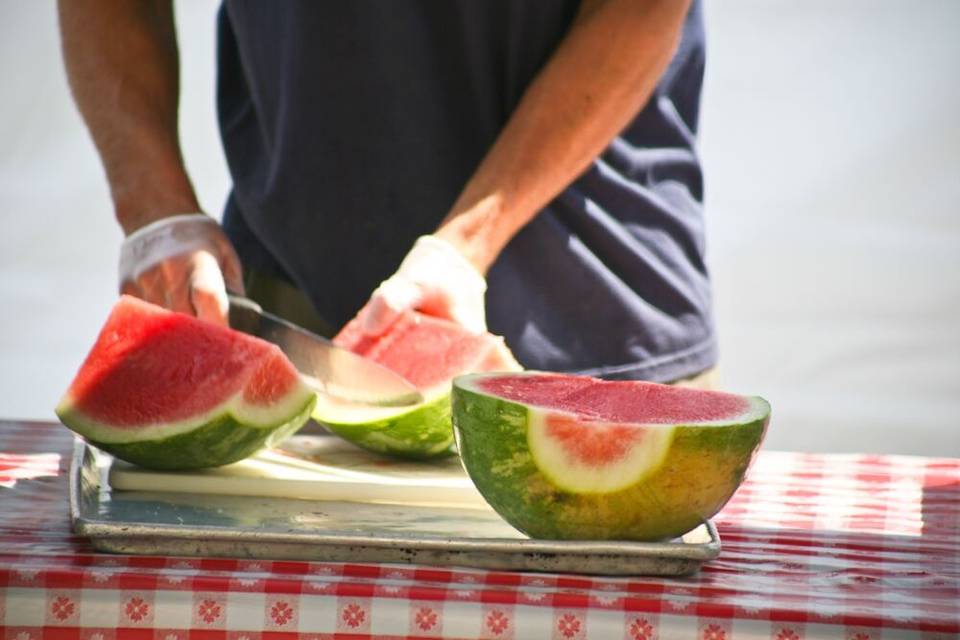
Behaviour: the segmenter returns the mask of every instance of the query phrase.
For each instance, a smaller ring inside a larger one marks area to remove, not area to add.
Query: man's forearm
[[[178,57],[171,0],[59,0],[59,14],[64,58],[71,88],[79,109],[91,133],[107,174],[117,218],[126,233],[167,215],[197,211],[200,207],[184,168],[178,140],[177,108],[179,95]]]
[[[571,183],[628,123],[649,98],[673,54],[689,4],[683,0],[610,0],[587,3],[562,43],[527,90],[512,116],[436,233],[457,247],[484,274],[511,237],[557,194]]]

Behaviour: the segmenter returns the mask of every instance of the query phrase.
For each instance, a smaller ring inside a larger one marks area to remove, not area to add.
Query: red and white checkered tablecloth
[[[431,638],[618,638],[642,640],[678,638],[710,640],[834,638],[844,640],[960,638],[960,459],[762,452],[747,482],[716,520],[724,544],[720,557],[689,578],[615,578],[434,568],[422,566],[100,555],[68,530],[67,471],[72,438],[65,428],[47,424],[0,421],[0,638],[22,640],[198,639]]]

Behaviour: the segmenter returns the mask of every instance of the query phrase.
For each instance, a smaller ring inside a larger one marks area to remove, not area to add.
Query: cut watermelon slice
[[[733,496],[761,442],[769,420],[770,406],[762,398],[688,389],[637,381],[604,381],[582,376],[530,372],[468,375],[455,378],[453,390],[453,421],[460,454],[466,469],[483,496],[509,523],[531,536],[543,538],[655,540],[679,536],[714,515]]]
[[[63,423],[92,443],[122,459],[146,467],[160,469],[188,469],[222,465],[245,458],[263,446],[271,446],[300,427],[308,419],[316,396],[301,380],[295,368],[276,346],[233,330],[164,309],[129,296],[120,297],[92,349],[55,411]]]
[[[343,402],[321,395],[313,414],[314,419],[345,439],[373,451],[417,459],[422,459],[451,454],[454,439],[451,423],[449,398],[451,379],[458,374],[476,371],[515,371],[520,369],[501,338],[490,334],[473,334],[453,322],[411,311],[403,314],[382,337],[370,338],[361,332],[359,317],[352,320],[333,341],[337,344],[371,359],[403,376],[420,390],[425,399],[423,403],[410,407],[371,407]]]

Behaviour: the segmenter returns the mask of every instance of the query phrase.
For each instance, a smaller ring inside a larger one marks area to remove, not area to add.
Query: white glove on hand
[[[216,221],[205,214],[187,214],[163,218],[137,230],[125,239],[121,247],[119,266],[120,291],[173,310],[190,314],[225,325],[228,309],[226,289],[243,294],[241,265],[234,248]]]
[[[360,314],[364,332],[370,335],[381,335],[405,310],[416,309],[432,315],[451,319],[472,332],[479,333],[486,331],[484,303],[486,281],[471,263],[452,245],[437,236],[421,236],[402,262],[397,272],[378,287]]]

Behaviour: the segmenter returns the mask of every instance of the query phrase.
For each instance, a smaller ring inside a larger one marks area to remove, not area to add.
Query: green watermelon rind
[[[316,395],[302,383],[284,401],[269,408],[253,408],[237,402],[227,402],[199,418],[166,425],[147,426],[146,432],[134,429],[124,430],[125,437],[120,441],[115,434],[119,431],[92,419],[75,408],[68,397],[56,409],[57,415],[64,424],[92,444],[118,458],[146,468],[161,470],[184,470],[223,466],[246,458],[262,448],[274,446],[299,429],[309,419],[316,402]],[[109,438],[97,437],[106,433]]]
[[[736,421],[674,426],[670,448],[658,467],[628,488],[602,494],[578,493],[560,488],[538,468],[529,447],[527,432],[530,410],[527,406],[478,391],[473,383],[485,373],[455,377],[452,395],[452,418],[459,455],[468,474],[489,505],[514,527],[533,538],[558,539],[612,539],[652,541],[676,538],[715,515],[734,494],[758,450],[769,421],[770,405],[760,397],[749,398],[753,409]]]
[[[348,415],[333,415],[324,411],[322,402],[318,402],[312,418],[335,434],[360,447],[377,453],[414,460],[428,460],[451,455],[455,452],[449,389],[428,394],[425,401],[410,407],[357,409]]]

